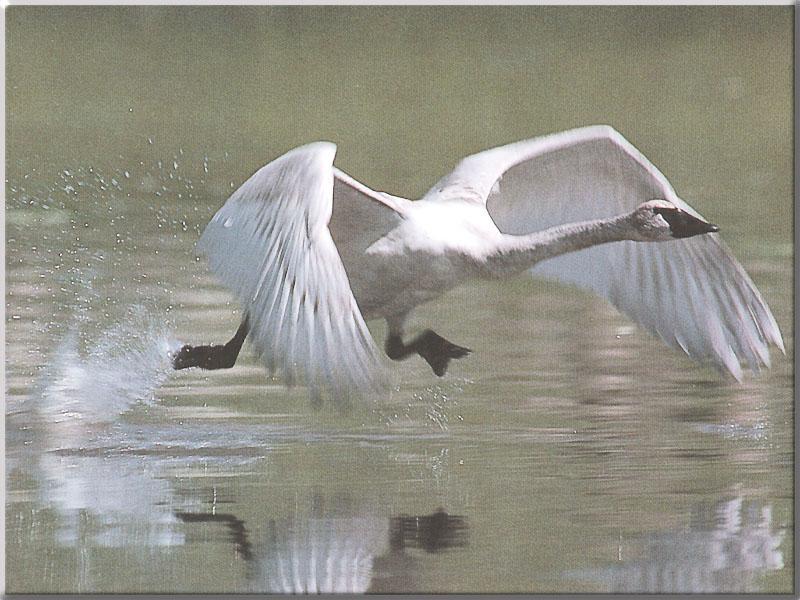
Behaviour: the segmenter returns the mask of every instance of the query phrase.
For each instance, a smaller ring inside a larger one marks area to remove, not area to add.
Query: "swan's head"
[[[641,241],[663,241],[690,237],[719,231],[719,227],[696,217],[683,210],[666,200],[657,199],[640,204],[631,215],[634,227]]]

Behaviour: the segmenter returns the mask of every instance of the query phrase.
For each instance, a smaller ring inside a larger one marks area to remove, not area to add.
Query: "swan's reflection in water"
[[[334,497],[312,496],[309,510],[297,509],[294,515],[262,521],[238,514],[234,506],[227,508],[228,499],[209,501],[207,491],[195,488],[183,492],[173,475],[214,471],[216,460],[221,473],[234,466],[252,464],[253,456],[209,455],[201,448],[171,443],[167,449],[133,438],[166,439],[159,431],[116,429],[70,440],[69,447],[49,448],[50,442],[40,445],[33,461],[16,462],[14,469],[36,475],[40,504],[55,510],[55,542],[62,547],[73,548],[83,561],[76,589],[87,591],[103,589],[94,576],[100,568],[94,548],[139,548],[128,554],[128,568],[144,575],[151,551],[173,552],[214,543],[207,548],[212,554],[227,546],[233,550],[234,563],[241,565],[243,577],[234,591],[297,593],[310,592],[414,591],[419,567],[419,555],[466,547],[468,530],[466,517],[449,515],[441,508],[427,515],[386,517],[338,492]],[[124,432],[129,442],[143,442],[123,448],[117,439]],[[193,436],[205,437],[199,425],[192,429]],[[278,514],[287,507],[275,507]],[[243,437],[247,430],[236,430]]]
[[[453,548],[462,548],[467,545],[468,525],[465,517],[449,515],[441,508],[429,515],[385,518],[335,515],[323,515],[270,520],[263,529],[260,542],[253,547],[250,533],[244,521],[231,514],[178,512],[175,516],[186,525],[185,538],[187,544],[221,538],[233,545],[237,557],[248,562],[249,590],[255,592],[294,593],[346,593],[414,591],[417,587],[414,576],[419,566],[418,559],[409,550],[422,550],[428,553],[437,553]],[[198,527],[214,528],[199,532]]]
[[[783,554],[780,547],[786,531],[773,527],[771,506],[747,502],[741,496],[695,508],[689,527],[685,530],[659,532],[640,540],[634,560],[624,560],[625,550],[621,548],[622,563],[572,574],[573,578],[592,581],[601,585],[604,591],[651,593],[755,592],[760,590],[759,577],[768,571],[783,569]]]
[[[381,518],[349,518],[314,518],[270,523],[266,543],[251,580],[253,591],[293,593],[346,592],[358,593],[367,591],[372,578],[373,559],[385,550],[388,540],[386,522]]]
[[[310,493],[306,509],[296,506],[299,498],[276,491],[274,515],[246,503],[236,508],[224,490],[231,473],[262,473],[267,455],[278,465],[289,448],[305,448],[303,433],[285,432],[278,427],[237,421],[205,423],[201,418],[185,428],[153,419],[131,423],[89,410],[102,404],[105,394],[86,394],[86,378],[78,379],[68,387],[60,375],[46,382],[46,400],[10,416],[9,422],[14,452],[8,463],[13,483],[30,478],[38,484],[28,486],[38,505],[48,509],[56,545],[73,550],[81,564],[76,582],[46,580],[42,590],[100,591],[106,589],[102,573],[111,554],[101,549],[126,549],[126,573],[135,589],[147,589],[153,569],[152,554],[156,552],[167,562],[210,541],[209,555],[232,546],[238,576],[226,583],[231,591],[280,592],[363,592],[372,590],[413,591],[415,570],[420,566],[413,553],[436,552],[466,545],[467,525],[465,517],[448,515],[443,509],[419,516],[393,516],[354,497],[348,480],[329,481],[326,493]],[[186,590],[183,577],[176,571],[170,589]],[[71,406],[71,412],[51,415],[50,407]],[[165,576],[174,576],[165,563]]]
[[[468,526],[465,517],[449,515],[440,507],[434,514],[423,516],[400,516],[391,519],[391,538],[393,547],[404,548],[420,548],[432,553],[451,548],[458,548],[467,546],[467,536]]]
[[[406,548],[420,548],[431,554],[453,548],[462,548],[467,545],[468,525],[465,517],[447,514],[441,507],[434,514],[423,516],[403,516],[395,517],[390,520],[390,535],[388,552],[376,558],[373,564],[374,576],[370,587],[367,591],[375,593],[393,593],[418,591],[413,576],[417,563]]]
[[[273,521],[269,524],[267,537],[252,577],[252,590],[262,592],[305,593],[350,592],[348,593],[414,591],[417,587],[414,576],[419,567],[418,560],[408,549],[422,549],[428,552],[437,552],[466,546],[468,525],[465,517],[449,515],[440,508],[433,514],[413,517],[403,516],[389,518],[353,517],[330,517]]]
[[[252,551],[252,546],[249,537],[249,533],[244,521],[232,514],[226,513],[210,513],[176,512],[174,515],[184,523],[210,523],[220,525],[227,534],[227,539],[233,546],[235,551],[236,557],[248,561],[253,558]],[[186,540],[187,545],[195,541],[190,535]]]

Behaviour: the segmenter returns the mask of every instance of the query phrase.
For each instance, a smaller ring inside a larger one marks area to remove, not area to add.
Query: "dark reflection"
[[[414,517],[402,516],[390,518],[331,515],[269,521],[264,541],[255,552],[256,558],[250,575],[252,592],[315,593],[413,592],[419,589],[416,579],[421,563],[409,550],[421,549],[432,554],[448,548],[466,547],[468,527],[466,517],[448,515],[442,508],[432,514]]]
[[[388,552],[376,558],[373,564],[373,578],[368,592],[373,593],[409,592],[418,591],[413,578],[413,573],[418,563],[405,549],[410,548],[419,548],[433,554],[451,548],[464,548],[467,544],[468,526],[466,517],[447,514],[441,507],[434,514],[423,516],[398,516],[390,519],[390,546]]]
[[[593,581],[609,592],[692,593],[711,592],[759,592],[759,579],[765,572],[784,568],[783,554],[780,548],[785,532],[772,526],[772,510],[770,505],[761,505],[755,502],[745,503],[742,496],[708,505],[697,506],[693,512],[688,530],[657,532],[638,541],[636,558],[625,558],[626,549],[620,546],[621,563],[569,574],[572,578]]]
[[[216,523],[222,525],[227,533],[227,540],[233,543],[237,556],[245,560],[250,560],[252,557],[252,549],[247,529],[244,521],[231,514],[225,513],[206,513],[176,512],[174,515],[184,523]],[[189,535],[185,541],[190,544],[193,540]]]
[[[390,522],[391,536],[392,541],[396,539],[406,547],[420,548],[432,553],[451,548],[467,546],[467,525],[465,517],[449,515],[440,507],[434,514],[423,516],[401,516],[392,518]]]

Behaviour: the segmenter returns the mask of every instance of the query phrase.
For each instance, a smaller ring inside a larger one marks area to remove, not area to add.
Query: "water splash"
[[[391,405],[376,406],[374,411],[383,421],[386,426],[406,426],[421,422],[437,428],[442,431],[447,431],[452,419],[463,420],[457,412],[458,401],[467,386],[471,384],[472,380],[461,378],[449,380],[427,386],[420,390],[411,392],[411,401],[406,401],[401,409]],[[394,400],[399,400],[404,397],[408,397],[409,390],[404,390],[401,385],[394,389],[392,396]]]
[[[162,322],[142,306],[131,307],[126,319],[99,333],[99,340],[86,339],[79,320],[70,329],[58,347],[40,381],[38,398],[34,398],[36,410],[49,422],[54,423],[77,420],[92,422],[105,422],[113,420],[137,402],[153,402],[155,389],[164,382],[172,370],[168,354],[179,346]]]

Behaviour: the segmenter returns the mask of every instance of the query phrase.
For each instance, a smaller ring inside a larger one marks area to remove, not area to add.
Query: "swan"
[[[336,145],[318,141],[290,151],[258,170],[226,202],[209,223],[196,247],[207,258],[212,272],[237,296],[245,315],[236,334],[226,345],[184,346],[173,355],[173,368],[232,368],[247,335],[270,372],[282,372],[288,386],[302,379],[314,395],[324,388],[339,393],[379,388],[387,383],[387,368],[365,322],[385,318],[388,328],[384,353],[395,361],[417,354],[441,377],[451,362],[472,352],[428,329],[410,340],[404,338],[404,322],[412,309],[473,278],[499,279],[524,273],[568,283],[594,292],[669,345],[742,381],[742,362],[755,372],[770,364],[769,345],[785,350],[777,323],[749,276],[717,234],[718,229],[677,196],[668,180],[614,128],[598,124],[513,143],[467,156],[417,202],[375,191],[333,166]]]

